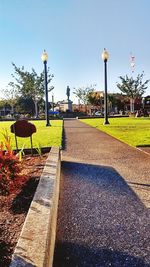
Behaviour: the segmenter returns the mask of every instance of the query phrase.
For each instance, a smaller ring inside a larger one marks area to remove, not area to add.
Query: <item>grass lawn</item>
[[[102,118],[80,120],[83,122],[87,124],[103,131],[130,145],[135,147],[138,146],[146,145],[150,145],[150,118],[148,117],[134,118],[128,117],[130,118],[109,118],[109,125],[103,125],[104,119]]]
[[[52,120],[50,121],[51,125],[52,126],[48,127],[45,126],[46,124],[44,120],[42,120],[37,121],[28,121],[34,124],[36,126],[37,132],[32,135],[33,147],[37,148],[38,147],[46,147],[57,146],[61,146],[62,142],[62,121],[60,120]],[[10,126],[16,121],[6,122],[2,122],[1,120],[0,125],[0,141],[4,141],[3,134],[1,134],[7,130],[8,134],[11,138],[11,144],[13,149],[16,149],[15,140],[15,136],[10,131]],[[21,147],[27,148],[31,148],[30,141],[30,137],[26,138],[21,138],[17,137],[18,145],[19,148],[23,148]]]

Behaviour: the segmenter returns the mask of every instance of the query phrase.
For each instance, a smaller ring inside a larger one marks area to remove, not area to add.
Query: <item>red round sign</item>
[[[30,137],[35,131],[36,133],[36,128],[34,124],[31,123],[26,120],[19,120],[17,121],[13,124],[12,124],[10,128],[12,133],[14,133],[16,136],[21,137]]]

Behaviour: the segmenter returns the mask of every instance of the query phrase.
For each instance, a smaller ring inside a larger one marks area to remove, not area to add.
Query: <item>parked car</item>
[[[103,113],[100,111],[96,111],[94,115],[97,116],[103,116]]]

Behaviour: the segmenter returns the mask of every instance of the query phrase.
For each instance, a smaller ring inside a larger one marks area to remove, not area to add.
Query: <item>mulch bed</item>
[[[11,257],[13,253],[23,225],[27,213],[34,195],[37,186],[48,154],[47,152],[40,157],[39,155],[29,156],[24,156],[22,163],[22,171],[24,175],[26,175],[27,179],[25,185],[21,188],[19,188],[14,192],[8,196],[0,196],[0,267],[7,267],[10,265]]]

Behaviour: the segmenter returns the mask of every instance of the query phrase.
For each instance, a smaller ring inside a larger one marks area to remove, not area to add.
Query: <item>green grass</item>
[[[130,118],[109,118],[110,125],[103,125],[104,119],[102,118],[90,119],[80,120],[83,122],[88,124],[89,125],[101,130],[130,145],[135,147],[138,146],[150,145],[150,118],[143,118],[145,117],[137,118],[132,118],[128,117]]]
[[[32,135],[33,147],[37,148],[38,147],[46,147],[57,146],[61,146],[62,142],[62,121],[60,120],[52,120],[50,121],[51,125],[50,127],[46,127],[45,124],[46,124],[45,121],[29,121],[32,123],[36,126],[37,132]],[[10,122],[0,122],[0,141],[2,141],[4,140],[3,135],[2,133],[7,130],[8,134],[11,138],[11,144],[13,149],[16,149],[15,138],[14,133],[13,135],[10,131],[10,127],[14,122],[12,121]],[[18,145],[19,148],[22,148],[24,145],[24,148],[31,148],[30,141],[30,137],[26,138],[21,138],[17,137]]]

